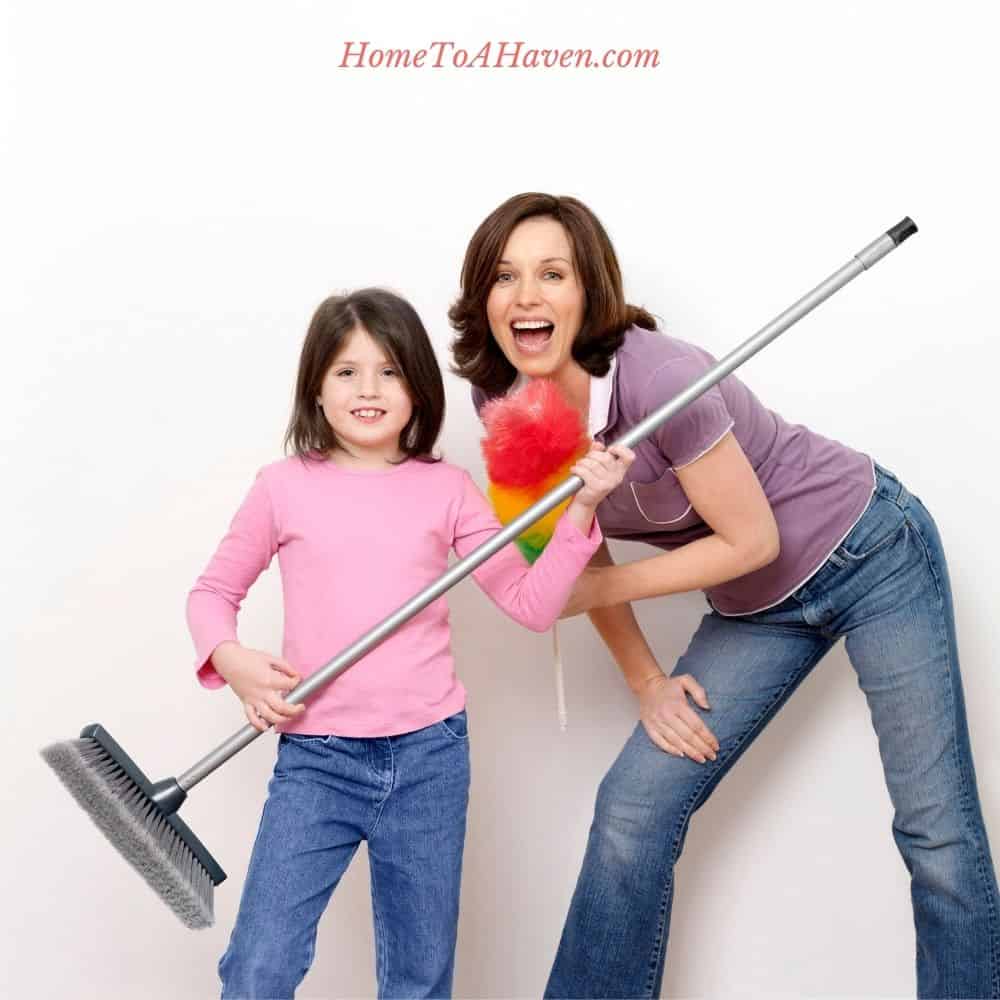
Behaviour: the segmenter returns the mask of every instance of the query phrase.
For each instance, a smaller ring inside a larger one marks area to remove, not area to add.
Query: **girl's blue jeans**
[[[548,997],[609,998],[658,996],[662,979],[674,887],[674,871],[692,817],[762,729],[841,636],[868,703],[894,813],[892,832],[909,875],[916,934],[916,983],[919,997],[1000,997],[1000,902],[978,795],[967,728],[948,573],[938,532],[927,510],[890,473],[878,468],[876,492],[865,514],[820,570],[787,600],[758,614],[727,618],[713,611],[705,616],[674,673],[691,673],[706,689],[711,711],[697,710],[721,743],[716,761],[703,764],[665,754],[652,743],[640,723],[599,787],[587,850],[546,991]]]
[[[466,712],[412,733],[382,738],[356,738],[284,734],[279,739],[278,755],[229,947],[218,964],[225,998],[291,998],[313,960],[317,925],[331,895],[362,840],[368,843],[376,950],[375,963],[379,997],[449,997],[451,992],[470,773]]]

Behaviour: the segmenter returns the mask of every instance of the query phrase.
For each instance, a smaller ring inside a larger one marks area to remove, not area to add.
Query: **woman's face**
[[[560,223],[550,217],[532,217],[521,222],[513,229],[506,243],[486,305],[487,318],[493,337],[506,357],[519,372],[530,377],[554,377],[570,362],[572,344],[582,325],[586,308],[586,297],[579,281],[568,236]]]

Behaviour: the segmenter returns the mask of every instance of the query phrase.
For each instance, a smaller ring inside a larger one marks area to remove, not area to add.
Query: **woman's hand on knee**
[[[716,759],[719,743],[715,736],[689,704],[689,695],[701,709],[710,709],[704,689],[690,674],[670,676],[659,674],[649,679],[639,691],[640,719],[651,741],[661,749],[675,756],[687,757],[700,763]]]

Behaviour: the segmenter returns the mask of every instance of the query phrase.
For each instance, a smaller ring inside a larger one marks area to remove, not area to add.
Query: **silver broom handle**
[[[720,361],[701,378],[659,408],[614,443],[632,447],[672,416],[721,380],[841,288],[883,258],[917,230],[915,223],[907,216],[855,255],[849,261]],[[412,617],[447,591],[526,529],[580,489],[584,482],[573,474],[550,491],[501,530],[296,687],[286,698],[289,703],[298,704],[336,677]],[[262,732],[247,724],[178,778],[176,783],[186,792],[259,736]]]

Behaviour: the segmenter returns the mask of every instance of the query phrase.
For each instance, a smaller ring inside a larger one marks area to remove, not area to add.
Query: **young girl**
[[[188,622],[197,649],[198,677],[206,688],[230,684],[254,727],[280,729],[278,754],[231,942],[219,965],[224,997],[291,997],[311,964],[318,920],[361,840],[368,840],[379,997],[446,997],[451,991],[469,777],[465,690],[453,672],[445,598],[429,605],[307,703],[292,707],[283,695],[445,571],[450,548],[463,557],[501,528],[489,505],[466,472],[431,456],[444,414],[441,372],[420,319],[406,301],[384,290],[368,289],[323,301],[312,320],[302,349],[292,416],[285,441],[296,454],[262,469],[222,543],[188,597]],[[568,507],[543,555],[530,568],[511,544],[474,571],[476,581],[502,610],[527,627],[543,632],[554,623],[580,573],[601,542],[594,508],[622,479],[632,452],[597,445],[573,469],[586,483]],[[245,648],[236,641],[236,616],[242,599],[276,552],[281,566],[285,619],[283,657]]]

